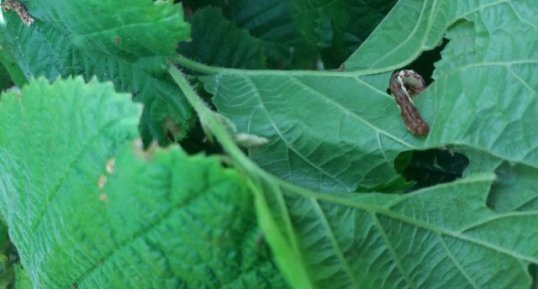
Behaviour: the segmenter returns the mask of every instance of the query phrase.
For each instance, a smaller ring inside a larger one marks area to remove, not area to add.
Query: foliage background
[[[0,84],[4,91],[16,84],[20,88],[3,93],[0,102],[0,211],[7,227],[2,228],[1,285],[5,288],[478,288],[535,288],[538,262],[537,199],[538,138],[532,127],[537,121],[536,45],[538,41],[538,6],[530,1],[434,1],[270,0],[152,1],[146,0],[110,1],[20,0],[37,22],[26,28],[14,12],[5,12],[0,43]],[[415,138],[406,131],[387,88],[391,72],[412,67],[425,77],[429,86],[415,101],[432,129],[427,139]],[[265,145],[241,147],[240,136],[251,142],[264,139]]]

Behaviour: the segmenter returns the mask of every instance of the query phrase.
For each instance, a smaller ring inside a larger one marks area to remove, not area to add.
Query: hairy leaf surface
[[[5,13],[7,24],[2,33],[8,48],[27,77],[45,76],[51,81],[59,76],[82,75],[88,80],[95,76],[102,80],[112,80],[117,90],[133,93],[135,99],[144,103],[145,111],[141,126],[146,141],[153,137],[162,142],[167,142],[167,132],[166,122],[172,120],[180,129],[181,133],[178,137],[185,135],[192,115],[190,109],[178,92],[165,76],[166,58],[173,56],[178,42],[189,38],[189,26],[183,19],[181,7],[169,1],[148,1],[144,0],[122,1],[110,1],[31,0],[23,1],[28,11],[36,20],[30,27],[24,25],[14,12]]]
[[[531,75],[536,72],[537,16],[535,5],[529,1],[411,1],[400,1],[370,37],[346,62],[342,72],[323,72],[227,71],[205,79],[207,89],[215,95],[214,102],[221,113],[236,124],[238,132],[256,135],[271,140],[267,145],[250,149],[249,154],[262,168],[283,179],[322,193],[317,193],[292,186],[253,168],[241,156],[234,157],[258,183],[257,198],[259,220],[273,249],[280,268],[294,288],[529,288],[533,283],[530,266],[536,266],[538,253],[535,176],[538,169],[538,139],[531,127],[538,121],[537,84]],[[376,186],[397,176],[392,162],[403,151],[447,146],[466,153],[471,162],[465,178],[452,183],[431,187],[403,196],[379,194],[345,194],[340,191],[352,191],[358,186]],[[431,49],[441,42],[444,35],[450,40],[433,75],[435,82],[414,101],[432,129],[425,139],[415,138],[405,130],[393,99],[386,92],[391,72],[408,64],[424,50]],[[219,138],[226,147],[224,132]],[[493,171],[502,179],[495,181]]]
[[[239,68],[248,68],[252,69],[265,67],[265,56],[260,43],[245,30],[240,29],[224,17],[221,10],[217,8],[209,7],[197,11],[191,18],[192,29],[192,42],[188,43],[180,43],[178,50],[179,53],[199,62],[216,66]]]
[[[190,157],[178,148],[141,150],[139,142],[132,142],[137,136],[137,126],[141,107],[131,102],[129,95],[115,93],[111,84],[101,84],[96,81],[87,84],[80,78],[49,82],[44,79],[33,81],[19,93],[2,94],[0,109],[0,210],[9,227],[11,239],[18,249],[23,265],[35,288],[286,288],[272,261],[256,224],[251,195],[247,191],[244,178],[230,169],[223,168],[218,158],[209,158],[201,155]]]

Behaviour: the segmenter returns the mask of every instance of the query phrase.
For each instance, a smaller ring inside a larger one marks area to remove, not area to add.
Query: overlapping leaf
[[[248,150],[251,158],[274,175],[296,184],[322,192],[318,194],[280,182],[260,171],[251,174],[258,182],[258,213],[281,268],[295,288],[529,288],[533,283],[528,265],[537,263],[538,247],[536,224],[536,201],[538,194],[534,180],[538,166],[538,138],[531,127],[538,121],[537,83],[532,76],[537,69],[536,54],[538,13],[532,1],[399,1],[399,2],[370,38],[345,62],[345,72],[264,72],[228,71],[206,79],[206,88],[215,95],[214,101],[219,111],[235,123],[239,131],[270,139],[270,144]],[[462,181],[428,188],[403,197],[377,194],[361,195],[334,193],[340,191],[352,191],[358,186],[374,186],[396,177],[392,162],[401,151],[449,146],[466,153],[470,160],[470,169]],[[435,81],[415,102],[431,127],[430,135],[424,139],[415,138],[405,130],[394,102],[386,92],[389,77],[393,70],[407,65],[423,51],[439,45],[444,35],[450,40],[434,74]],[[501,180],[495,182],[492,173],[496,172]],[[490,172],[477,175],[470,172]]]
[[[278,68],[284,68],[291,64],[308,63],[308,68],[315,61],[316,53],[312,46],[307,46],[296,30],[289,8],[288,2],[283,0],[259,1],[241,0],[212,3],[207,7],[197,9],[189,20],[192,25],[192,42],[180,44],[178,52],[184,56],[205,64],[224,67],[258,69],[267,67]],[[184,3],[188,7],[196,7],[201,3],[198,1],[194,3]]]
[[[301,37],[296,27],[290,8],[290,2],[285,0],[235,0],[223,7],[224,14],[239,27],[248,30],[250,34],[259,40],[267,57],[268,66],[275,68],[283,68],[292,63],[300,63],[313,61],[314,55]]]
[[[25,270],[36,288],[286,288],[274,265],[256,225],[251,195],[247,191],[245,179],[232,170],[223,168],[218,158],[208,158],[201,155],[190,157],[176,147],[144,151],[133,140],[137,135],[137,126],[141,108],[131,102],[129,95],[115,93],[111,84],[86,83],[80,78],[49,82],[44,79],[33,81],[19,93],[2,94],[0,109],[0,210],[9,227],[11,239],[17,248]]]
[[[529,288],[532,281],[528,273],[528,265],[538,261],[538,234],[529,228],[536,225],[536,212],[493,214],[484,204],[493,177],[487,175],[476,175],[459,182],[434,187],[401,197],[393,195],[321,195],[285,187],[267,192],[265,197],[268,201],[267,210],[260,211],[265,218],[272,221],[287,242],[273,247],[275,254],[303,268],[310,288],[423,288]],[[300,286],[296,283],[296,288],[309,288]]]
[[[30,27],[24,26],[13,11],[5,13],[7,24],[3,32],[4,47],[12,53],[27,77],[46,76],[50,81],[59,76],[82,75],[88,80],[95,75],[102,80],[112,80],[117,90],[133,93],[136,99],[144,103],[145,111],[141,127],[147,141],[153,137],[163,142],[167,141],[167,121],[173,121],[179,128],[179,138],[186,134],[191,116],[190,109],[173,85],[169,83],[165,72],[166,58],[174,55],[178,41],[189,39],[189,26],[183,20],[181,7],[169,1],[148,1],[144,0],[126,1],[106,1],[32,0],[24,1],[29,13],[37,20]]]
[[[252,69],[265,67],[265,57],[260,43],[245,30],[240,29],[224,17],[220,9],[210,7],[199,10],[191,17],[192,31],[192,42],[188,43],[180,43],[178,52],[192,59],[202,63],[225,67],[244,68],[248,68]]]
[[[237,148],[223,123],[197,98],[176,70],[171,72],[199,114],[201,119],[220,141],[239,167],[243,168],[257,185],[254,189],[257,199],[258,219],[268,238],[280,267],[294,288],[471,288],[529,288],[533,282],[529,272],[530,265],[538,263],[538,238],[536,210],[495,212],[486,206],[486,200],[495,177],[491,174],[475,174],[458,181],[432,187],[405,195],[339,193],[329,194],[309,191],[279,180],[256,167]]]
[[[393,167],[394,158],[402,151],[451,145],[476,149],[499,158],[534,168],[538,168],[538,139],[531,127],[538,119],[534,112],[538,111],[537,94],[538,84],[532,76],[537,67],[536,63],[537,53],[533,48],[537,43],[535,6],[529,1],[504,1],[470,4],[465,1],[400,1],[369,39],[345,62],[345,72],[258,72],[232,71],[220,74],[206,81],[208,89],[215,94],[214,101],[220,112],[236,123],[239,131],[262,136],[271,141],[268,145],[250,150],[251,157],[264,168],[278,176],[297,184],[323,192],[352,191],[358,186],[374,186],[398,176]],[[428,138],[419,139],[409,134],[402,124],[397,106],[386,92],[391,71],[407,64],[424,50],[432,48],[441,41],[445,32],[451,40],[434,75],[436,81],[415,100],[424,118],[432,126]],[[530,37],[518,37],[524,34]]]
[[[384,17],[396,1],[392,0],[369,0],[365,1],[343,0],[296,0],[290,2],[291,11],[297,24],[298,29],[305,37],[310,42],[321,48],[325,49],[323,54],[326,64],[330,67],[336,67],[361,44]]]

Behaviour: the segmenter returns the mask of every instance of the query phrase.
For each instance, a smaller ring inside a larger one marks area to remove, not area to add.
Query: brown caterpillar
[[[22,4],[15,0],[4,0],[0,5],[1,5],[2,11],[6,12],[10,10],[11,10],[15,11],[18,15],[19,17],[26,26],[29,26],[34,23],[35,19],[27,12],[26,7]]]
[[[401,115],[405,126],[413,135],[421,137],[426,136],[430,130],[428,124],[424,121],[419,112],[412,102],[411,97],[423,91],[425,87],[425,83],[423,79],[419,74],[412,70],[401,70],[393,73],[390,79],[390,83],[389,83],[391,92],[394,97],[396,102],[400,109]]]

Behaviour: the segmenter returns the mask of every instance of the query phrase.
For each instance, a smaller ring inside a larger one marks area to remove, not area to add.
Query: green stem
[[[169,72],[197,113],[203,126],[206,126],[210,131],[218,140],[223,148],[238,167],[241,170],[249,177],[246,180],[248,184],[255,196],[255,202],[259,223],[269,243],[275,251],[275,258],[288,280],[295,288],[310,289],[314,288],[309,277],[307,270],[301,257],[300,251],[297,247],[291,227],[291,223],[287,222],[288,230],[292,233],[286,235],[282,233],[282,228],[279,227],[273,217],[265,196],[263,183],[268,184],[276,190],[269,193],[276,193],[285,182],[280,180],[265,172],[255,164],[239,149],[230,133],[227,131],[221,120],[203,101],[192,88],[181,72],[175,67],[171,65]],[[296,262],[289,262],[290,259]],[[289,184],[287,185],[293,187],[293,185]]]
[[[335,71],[299,70],[269,70],[271,69],[257,70],[219,67],[206,65],[195,61],[181,55],[176,55],[173,59],[174,63],[191,71],[204,74],[235,73],[239,73],[243,75],[268,75],[273,76],[277,75],[288,76],[316,76],[320,77],[324,76],[331,77],[337,77],[356,78],[361,75],[370,74],[366,73],[353,71],[342,72],[340,71]]]
[[[171,65],[169,72],[182,91],[189,102],[193,107],[200,119],[200,122],[210,130],[214,134],[230,157],[244,169],[248,170],[255,170],[252,163],[250,161],[237,146],[233,138],[224,127],[219,118],[215,115],[216,113],[211,110],[196,93],[192,88],[181,72],[175,67]]]
[[[211,66],[200,63],[178,54],[179,55],[176,55],[174,59],[176,64],[180,65],[183,67],[193,71],[202,73],[207,74],[217,74],[227,70],[226,68],[218,67]]]

